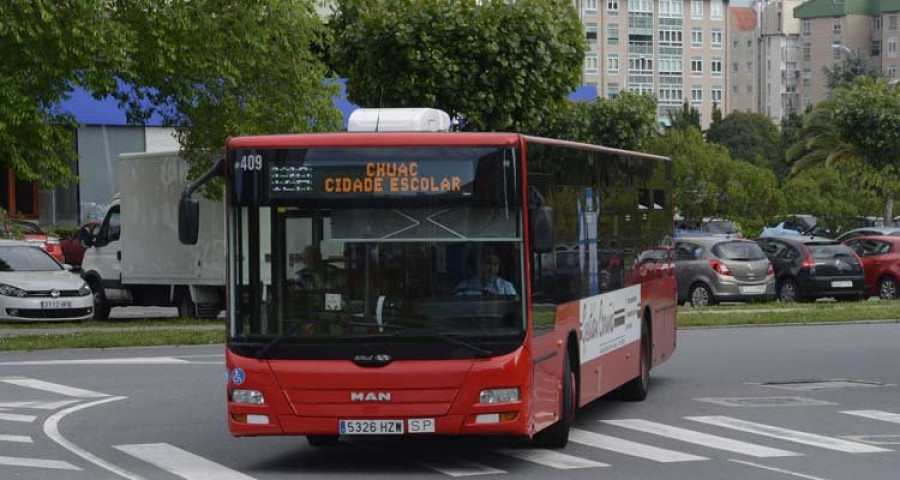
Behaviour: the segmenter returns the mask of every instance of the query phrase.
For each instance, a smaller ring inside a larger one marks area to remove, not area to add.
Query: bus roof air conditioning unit
[[[450,130],[451,123],[449,115],[442,110],[427,108],[396,108],[368,109],[362,108],[354,111],[350,116],[348,123],[348,132],[445,132]]]

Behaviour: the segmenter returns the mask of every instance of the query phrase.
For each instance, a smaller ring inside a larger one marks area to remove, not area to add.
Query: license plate
[[[404,420],[340,420],[340,434],[345,435],[399,435],[404,433]]]
[[[42,309],[68,308],[72,307],[71,306],[71,301],[40,301],[40,305]]]
[[[765,293],[766,289],[766,285],[759,285],[757,286],[741,286],[740,289],[741,293],[746,294],[760,294]]]
[[[853,287],[853,282],[851,281],[832,281],[831,284],[832,288],[849,288]]]
[[[421,433],[434,433],[435,431],[436,423],[434,418],[420,418],[416,419],[408,419],[408,433],[412,434]]]

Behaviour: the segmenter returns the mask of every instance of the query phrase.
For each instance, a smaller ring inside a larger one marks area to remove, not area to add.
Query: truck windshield
[[[295,194],[274,206],[236,206],[232,211],[231,302],[229,348],[241,354],[274,358],[315,359],[348,359],[367,354],[387,354],[396,359],[472,358],[505,353],[521,346],[525,331],[523,287],[522,212],[504,197],[487,201],[447,202],[439,198],[392,201],[331,201],[327,196],[313,200]],[[478,187],[471,187],[472,197],[478,197]],[[284,189],[284,182],[272,184]]]

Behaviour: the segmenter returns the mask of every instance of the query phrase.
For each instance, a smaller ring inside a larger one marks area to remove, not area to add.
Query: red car
[[[900,237],[894,236],[862,236],[843,242],[855,251],[861,259],[864,271],[866,295],[877,295],[883,299],[895,299],[900,298],[900,291],[898,287],[900,283]]]
[[[61,246],[58,237],[48,235],[42,231],[38,224],[24,220],[16,219],[11,221],[23,236],[25,241],[31,244],[39,246],[59,262],[63,264],[63,255]],[[0,230],[0,237],[5,238],[15,238],[9,225],[4,225]]]
[[[98,233],[101,223],[99,222],[89,222],[84,225],[70,237],[65,239],[61,243],[62,252],[66,263],[75,266],[80,266],[83,260],[85,249],[82,239],[85,235],[90,236],[94,236]]]

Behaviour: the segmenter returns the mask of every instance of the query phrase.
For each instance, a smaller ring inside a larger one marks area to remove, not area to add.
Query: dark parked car
[[[864,236],[849,240],[844,243],[854,250],[862,260],[865,275],[866,295],[877,295],[883,299],[897,299],[900,294],[898,287],[900,283],[900,236]]]
[[[675,266],[678,288],[678,301],[682,304],[689,302],[694,306],[705,306],[724,301],[766,301],[775,298],[775,286],[774,275],[771,264],[759,246],[751,241],[710,236],[676,238],[675,247]]]
[[[772,263],[775,273],[778,298],[784,302],[803,301],[811,301],[818,298],[829,297],[845,300],[857,300],[863,298],[865,285],[862,264],[855,252],[846,246],[827,238],[803,236],[762,237],[756,240]]]

